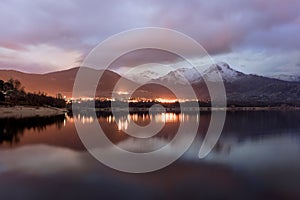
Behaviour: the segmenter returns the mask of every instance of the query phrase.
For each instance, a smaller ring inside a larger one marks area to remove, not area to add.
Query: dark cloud
[[[181,1],[177,2],[175,6],[170,6],[169,4],[165,4],[160,8],[160,12],[156,15],[161,20],[157,20],[160,25],[176,29],[181,31],[191,36],[201,43],[211,54],[219,53],[223,53],[231,50],[235,47],[244,47],[256,45],[266,48],[299,48],[299,35],[298,33],[300,28],[299,24],[300,16],[299,10],[300,6],[300,1],[292,0],[282,1],[278,0],[274,1],[262,1],[258,0],[250,1],[245,1],[231,0],[226,2],[222,1],[194,1],[188,4]]]
[[[126,66],[127,67],[133,67],[146,64],[149,63],[158,63],[162,64],[164,63],[166,64],[174,62],[180,62],[184,61],[182,58],[172,53],[166,51],[154,49],[140,49],[142,50],[137,50],[133,51],[121,56],[112,63],[109,67],[113,69]]]
[[[158,0],[148,1],[144,0],[136,1],[96,1],[64,0],[60,1],[44,0],[23,1],[15,0],[5,0],[0,2],[0,22],[1,26],[0,47],[17,51],[25,51],[31,45],[47,45],[70,51],[77,51],[82,53],[81,58],[89,52],[94,46],[108,37],[121,31],[133,28],[148,26],[156,26],[170,28],[180,31],[194,38],[208,50],[213,55],[222,54],[249,49],[264,49],[268,51],[282,51],[286,52],[298,50],[300,46],[300,0],[268,0],[264,1],[258,0],[230,0],[225,2],[221,0],[211,1],[201,1],[193,0],[189,1],[169,0],[162,1]]]

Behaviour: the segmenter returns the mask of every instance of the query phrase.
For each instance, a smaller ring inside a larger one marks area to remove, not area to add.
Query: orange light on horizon
[[[162,103],[173,103],[178,102],[178,99],[168,99],[160,98],[156,98],[155,101]]]
[[[130,92],[122,91],[118,91],[117,94],[120,95],[128,95],[129,93]]]

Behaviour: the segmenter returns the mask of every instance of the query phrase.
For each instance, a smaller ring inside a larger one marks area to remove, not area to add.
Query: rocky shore
[[[65,109],[56,108],[52,107],[37,107],[19,106],[16,106],[12,107],[0,107],[0,118],[18,118],[37,117],[44,117],[51,116],[64,115],[66,111]]]

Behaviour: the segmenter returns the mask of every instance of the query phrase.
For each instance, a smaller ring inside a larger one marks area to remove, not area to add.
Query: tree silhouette
[[[13,84],[10,82],[5,82],[3,85],[3,91],[7,91],[15,89],[14,88]]]
[[[13,85],[14,85],[14,89],[19,90],[21,87],[21,82],[19,80],[15,79]]]
[[[5,101],[5,97],[3,93],[4,93],[9,96],[9,100],[7,100],[10,105],[21,105],[42,106],[49,106],[62,108],[65,107],[66,103],[64,99],[63,100],[62,95],[57,96],[56,98],[54,97],[46,96],[48,95],[44,92],[39,91],[36,95],[36,93],[26,93],[20,81],[16,79],[15,80],[11,78],[6,82],[0,80],[0,90],[1,94],[0,97],[0,101]]]
[[[0,80],[0,91],[3,91],[4,81],[2,80]]]
[[[1,91],[0,94],[0,102],[3,101],[5,101],[5,97],[3,93]]]

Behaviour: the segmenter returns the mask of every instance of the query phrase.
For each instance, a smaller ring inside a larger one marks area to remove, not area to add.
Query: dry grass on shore
[[[0,118],[17,118],[36,117],[45,117],[50,116],[61,115],[65,113],[65,111],[66,110],[57,108],[49,107],[35,107],[19,106],[15,106],[13,107],[0,107]]]

